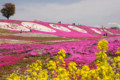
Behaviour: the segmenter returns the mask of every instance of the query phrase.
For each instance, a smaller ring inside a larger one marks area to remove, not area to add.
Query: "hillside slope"
[[[52,23],[48,22],[36,21],[28,21],[12,20],[0,20],[0,29],[3,29],[8,31],[3,31],[7,33],[9,30],[9,32],[18,33],[41,33],[41,35],[46,34],[48,34],[52,36],[68,37],[73,37],[77,38],[82,37],[100,37],[107,33],[107,35],[111,35],[120,34],[114,31],[116,30],[106,29],[102,30],[102,29],[89,26],[81,25],[74,25],[68,24]]]

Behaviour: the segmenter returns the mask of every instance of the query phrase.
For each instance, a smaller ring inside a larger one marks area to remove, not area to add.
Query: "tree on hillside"
[[[9,17],[15,14],[15,5],[11,3],[7,3],[2,6],[4,6],[1,10],[2,15],[6,17],[8,20],[9,18]]]

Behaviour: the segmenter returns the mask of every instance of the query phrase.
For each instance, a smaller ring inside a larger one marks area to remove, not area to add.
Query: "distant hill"
[[[98,28],[90,26],[80,25],[64,24],[58,23],[54,23],[39,21],[30,21],[14,20],[2,20],[1,18],[0,23],[0,33],[21,33],[19,32],[24,33],[22,32],[31,33],[41,33],[54,35],[58,36],[67,37],[96,37],[105,36],[103,35],[107,33],[107,35],[116,35],[120,34],[120,30],[117,31],[116,29],[106,29]]]

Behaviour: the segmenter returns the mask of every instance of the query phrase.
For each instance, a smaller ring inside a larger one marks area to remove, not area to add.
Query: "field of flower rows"
[[[55,80],[80,80],[78,79],[85,80],[115,80],[120,80],[120,63],[119,65],[120,59],[120,40],[115,40],[107,42],[106,40],[103,40],[99,41],[99,43],[96,41],[82,41],[67,43],[49,44],[47,46],[45,45],[36,45],[36,44],[31,46],[29,45],[21,45],[22,47],[19,47],[19,44],[11,45],[11,48],[6,48],[9,50],[15,49],[15,51],[7,54],[23,54],[22,57],[20,57],[14,61],[11,61],[11,64],[15,64],[17,60],[23,59],[23,56],[29,57],[32,56],[38,58],[38,56],[43,55],[49,55],[50,58],[46,60],[46,58],[43,59],[45,59],[44,63],[41,58],[41,60],[37,60],[36,63],[29,65],[31,67],[27,67],[27,72],[21,75],[17,72],[12,73],[8,79],[9,80],[19,79],[20,80],[24,79],[25,80],[42,80],[40,79],[46,80],[50,80],[48,79]],[[9,44],[5,44],[7,45],[2,45],[4,46],[0,49],[5,49],[3,48]],[[21,50],[16,50],[17,49],[22,49],[26,52],[24,52]],[[5,60],[3,61],[8,61],[5,63],[10,63],[10,61]],[[26,51],[22,48],[23,47],[26,47]],[[18,46],[18,47],[19,48],[15,48],[15,46]],[[34,46],[34,50],[32,50],[33,48]],[[94,74],[94,76],[92,75],[90,74]],[[109,48],[108,46],[109,43]],[[8,58],[9,60],[9,55]],[[27,47],[28,46],[30,47]],[[29,51],[30,50],[32,51]]]
[[[119,34],[120,30],[108,29],[104,29],[92,27],[91,26],[79,25],[62,24],[58,23],[51,23],[39,21],[28,21],[6,20],[0,20],[0,28],[4,29],[9,31],[7,33],[11,34],[10,35],[0,34],[0,38],[5,39],[13,39],[30,41],[41,42],[41,43],[33,44],[22,43],[8,44],[9,43],[0,44],[0,80],[53,80],[120,80],[120,38]],[[27,37],[13,36],[12,34],[20,33],[42,33],[54,35],[59,36],[57,37],[53,37],[49,38],[45,37]],[[63,42],[62,43],[62,38],[67,40],[72,39],[77,38],[77,41]],[[42,45],[42,41],[48,41],[49,39],[54,42],[52,43],[48,42],[50,43],[43,44]],[[55,42],[52,40],[57,40],[57,39],[61,40],[61,42]],[[11,32],[9,33],[10,30],[14,32],[13,33]],[[106,37],[103,35],[107,33]]]
[[[96,56],[95,53],[100,51],[96,49],[98,45],[98,40],[80,40],[82,41],[65,42],[56,43],[42,44],[1,44],[0,47],[0,68],[2,69],[6,67],[13,66],[17,64],[21,65],[20,61],[24,61],[26,59],[32,59],[33,61],[44,55],[45,61],[48,61],[48,60],[46,60],[48,55],[49,55],[49,61],[51,59],[53,60],[57,54],[61,49],[64,49],[66,51],[66,55],[67,57],[63,60],[65,60],[67,64],[68,63],[72,61],[73,61],[80,65],[89,65],[95,61],[96,60]],[[119,54],[114,54],[118,51],[120,51],[118,48],[119,46],[120,48],[120,40],[118,39],[119,40],[115,39],[117,40],[108,39],[109,41],[108,40],[109,45],[108,50],[106,53],[107,54],[110,56],[116,56]],[[93,66],[92,64],[91,66]]]

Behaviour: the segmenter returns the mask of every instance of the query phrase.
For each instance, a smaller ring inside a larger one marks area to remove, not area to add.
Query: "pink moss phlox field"
[[[81,27],[82,26],[83,28],[89,32],[90,32],[91,35],[93,33],[100,34],[96,36],[100,36],[104,34],[105,33],[98,28],[90,26],[80,25],[80,26],[77,27]],[[96,31],[93,31],[96,30],[100,32],[101,33],[97,33]],[[91,29],[95,29],[93,30]]]
[[[119,29],[107,29],[110,31],[116,34],[119,32]]]
[[[42,44],[1,44],[0,47],[0,61],[3,61],[5,62],[0,65],[3,66],[8,65],[13,63],[11,62],[18,61],[16,60],[20,58],[12,58],[16,56],[13,56],[13,54],[21,54],[21,55],[29,57],[30,56],[36,56],[40,54],[40,55],[45,54],[50,54],[53,59],[55,54],[56,55],[59,50],[64,49],[66,51],[66,55],[69,55],[69,57],[65,59],[66,63],[68,61],[75,61],[77,63],[82,65],[83,64],[87,64],[87,65],[95,61],[96,59],[95,52],[96,52],[100,51],[96,49],[98,42],[98,40],[81,40],[81,41],[65,42],[56,43]],[[120,47],[120,38],[118,37],[106,37],[108,38],[104,38],[109,41],[109,47],[108,47],[109,49],[107,53],[109,55],[115,55],[115,53],[118,49],[116,48]],[[9,58],[9,62],[7,64],[7,62]],[[7,61],[4,61],[5,59]],[[40,52],[39,54],[37,53]]]
[[[119,55],[114,53],[117,51],[118,51],[118,47],[120,47],[120,40],[116,40],[109,42],[109,52],[108,50],[107,54],[112,55]]]
[[[16,20],[0,20],[0,22],[2,22],[11,23],[11,22],[18,25],[23,27],[24,28],[28,30],[22,32],[35,33],[42,33],[54,35],[64,37],[99,37],[103,36],[104,32],[105,34],[106,32],[100,30],[100,28],[90,27],[92,26],[78,25],[64,24],[57,23],[53,23],[40,21],[28,21],[20,20],[22,21],[18,20],[20,21]],[[37,24],[42,25],[43,28],[44,26],[52,30],[56,31],[57,32],[42,31],[34,29],[32,27],[33,27],[35,26],[31,26],[30,27],[29,27],[22,24],[24,22],[28,23],[26,22],[33,24]],[[87,31],[87,33],[77,31],[73,29],[68,27],[69,26],[73,26],[77,28],[79,28],[83,30]],[[65,31],[65,29],[61,30],[63,29],[58,29],[51,26],[50,24],[56,25],[58,27],[63,27],[69,30],[71,31]],[[14,30],[16,29],[12,30],[12,31],[19,32],[22,30]],[[114,33],[118,34],[115,32],[115,30],[110,31],[113,33]],[[12,27],[6,26],[10,28]],[[108,35],[112,35],[110,34],[108,33]],[[30,29],[30,28],[31,27],[31,28],[31,32]]]
[[[19,57],[17,57],[13,55],[9,55],[1,57],[0,58],[0,68],[4,66],[10,65],[13,64],[17,64],[17,61],[19,61],[23,59],[23,56]]]

